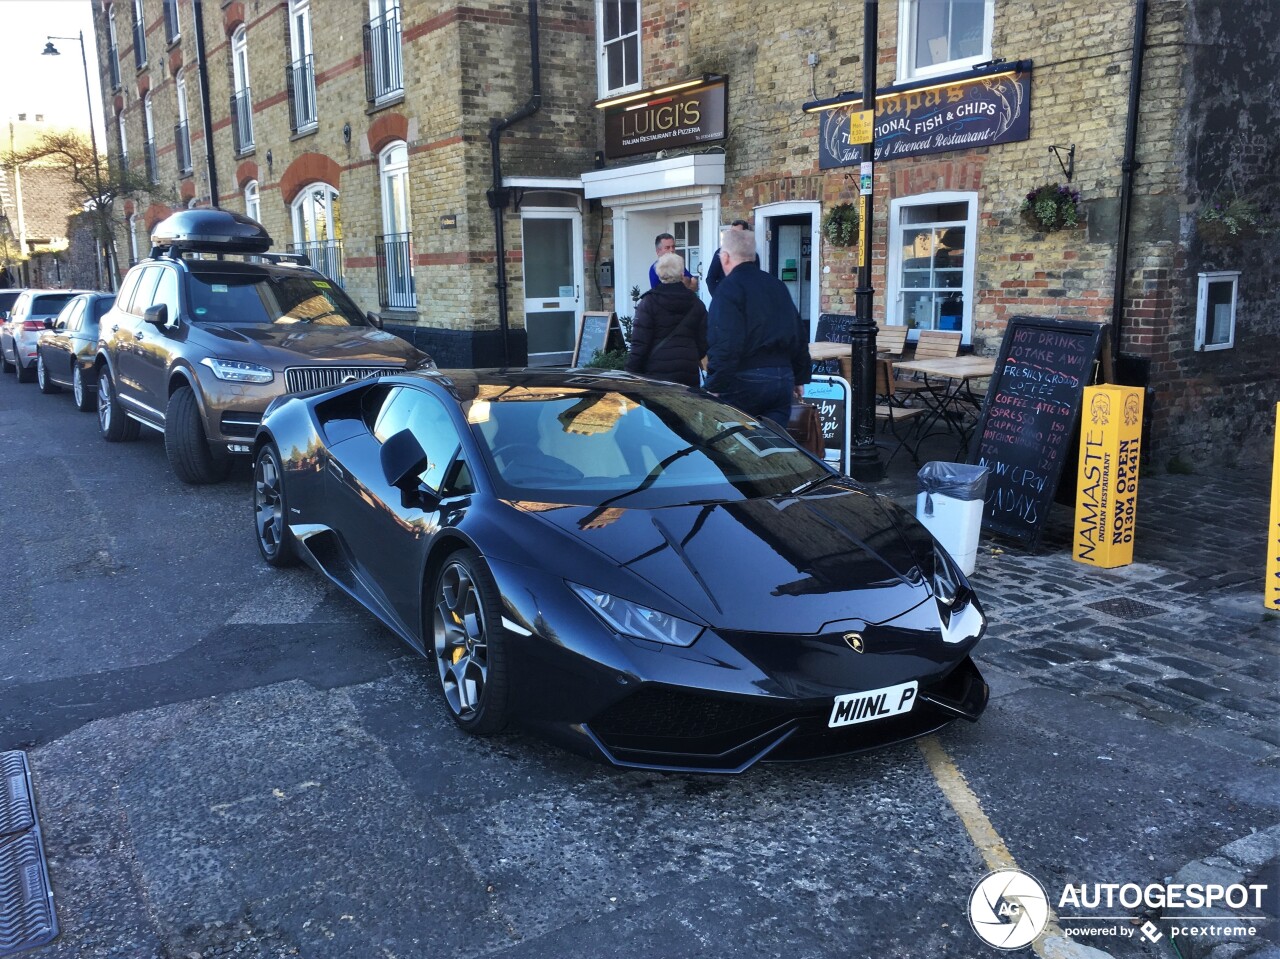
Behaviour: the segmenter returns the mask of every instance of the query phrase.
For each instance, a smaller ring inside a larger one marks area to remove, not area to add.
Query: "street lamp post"
[[[99,159],[94,122],[93,101],[87,65],[87,59],[82,30],[77,37],[49,36],[42,55],[60,55],[60,51],[54,46],[53,40],[75,40],[80,44],[86,89],[86,95],[89,112],[89,130],[93,157],[96,193],[94,205],[94,212],[98,227],[95,231],[95,272],[98,290],[104,289],[102,267],[102,245],[104,237],[100,236],[103,227],[102,208],[103,193]]]

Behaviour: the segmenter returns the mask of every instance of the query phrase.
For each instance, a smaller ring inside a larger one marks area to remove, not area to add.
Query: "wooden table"
[[[960,438],[960,452],[966,451],[982,398],[972,390],[972,381],[990,378],[994,373],[995,357],[967,355],[950,358],[940,358],[920,360],[893,361],[893,370],[919,374],[923,377],[926,389],[924,394],[933,414],[922,423],[917,440],[917,452],[925,437],[931,434],[932,427],[941,421],[946,430],[953,432]]]

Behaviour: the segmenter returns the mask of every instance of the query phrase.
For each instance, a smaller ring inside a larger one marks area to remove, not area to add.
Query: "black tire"
[[[36,377],[36,370],[34,364],[31,366],[24,366],[17,351],[18,349],[16,341],[14,346],[17,381],[20,383],[30,383],[35,381]]]
[[[472,549],[461,549],[449,555],[434,579],[429,596],[430,606],[425,612],[430,628],[427,635],[429,656],[436,664],[445,700],[451,715],[460,728],[473,735],[491,735],[502,730],[508,722],[508,691],[506,653],[507,632],[503,626],[497,586],[483,558]]]
[[[114,384],[109,370],[104,366],[100,371],[97,401],[100,435],[109,442],[129,442],[137,439],[139,435],[140,425],[135,421],[127,417],[119,406],[114,390]]]
[[[36,369],[36,377],[37,383],[42,393],[47,394],[59,393],[62,389],[49,378],[42,352],[38,351]]]
[[[95,392],[86,380],[81,366],[77,363],[73,370],[73,396],[77,409],[82,412],[93,412],[97,407]]]
[[[204,485],[217,483],[225,479],[231,469],[231,457],[225,453],[213,451],[207,439],[198,404],[193,391],[189,386],[181,386],[170,396],[166,412],[164,436],[166,453],[172,469],[182,482],[193,485]]]
[[[278,568],[296,566],[299,561],[295,540],[287,525],[288,510],[281,457],[274,443],[268,443],[259,450],[254,462],[254,511],[256,540],[263,559],[271,566]]]

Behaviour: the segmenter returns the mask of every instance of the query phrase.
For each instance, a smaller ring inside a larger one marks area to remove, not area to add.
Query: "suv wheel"
[[[216,483],[225,479],[231,468],[231,457],[220,451],[215,453],[207,440],[195,394],[189,386],[181,386],[171,395],[166,412],[164,436],[166,453],[172,468],[179,479],[188,484],[199,485]]]
[[[139,437],[140,426],[137,422],[128,418],[120,408],[116,400],[113,381],[109,370],[104,366],[99,374],[98,401],[98,411],[100,434],[109,442],[122,442],[135,440]]]
[[[38,353],[36,368],[36,375],[37,383],[42,393],[49,394],[60,392],[60,387],[49,378],[42,353]]]

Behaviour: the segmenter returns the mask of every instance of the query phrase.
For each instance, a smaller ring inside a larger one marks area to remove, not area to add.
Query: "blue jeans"
[[[791,367],[769,367],[743,370],[734,375],[733,386],[719,395],[722,401],[753,415],[766,417],[775,421],[785,428],[789,422],[794,380]]]

